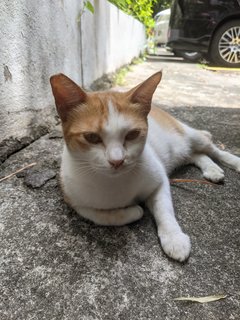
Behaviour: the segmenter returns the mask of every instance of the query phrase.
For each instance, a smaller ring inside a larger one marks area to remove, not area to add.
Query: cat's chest
[[[89,181],[85,184],[80,186],[81,192],[83,196],[83,200],[85,201],[86,205],[92,205],[98,208],[113,208],[125,206],[132,204],[135,200],[138,193],[138,189],[136,185],[136,182],[131,179],[128,179],[128,184],[122,180],[117,179],[105,180],[94,179]],[[89,203],[86,203],[89,192],[91,195],[89,199]]]
[[[150,195],[157,186],[157,182],[144,172],[119,178],[118,177],[111,179],[96,176],[79,176],[68,174],[62,170],[62,178],[66,195],[70,200],[73,206],[87,207],[91,207],[99,209],[111,209],[115,208],[126,207],[145,199]]]

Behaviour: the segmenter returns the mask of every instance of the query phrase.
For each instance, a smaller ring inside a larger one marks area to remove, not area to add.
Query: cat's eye
[[[86,141],[92,144],[97,144],[102,143],[102,139],[101,139],[100,135],[96,134],[98,133],[88,132],[90,133],[84,133],[84,135],[83,135]]]
[[[129,131],[125,137],[125,140],[129,141],[134,140],[140,135],[140,130],[136,129]]]

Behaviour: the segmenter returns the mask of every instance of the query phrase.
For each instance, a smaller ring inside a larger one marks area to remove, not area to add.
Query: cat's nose
[[[121,165],[122,167],[123,162],[124,164],[124,159],[120,159],[122,160],[108,160],[108,161],[113,168],[118,169]]]

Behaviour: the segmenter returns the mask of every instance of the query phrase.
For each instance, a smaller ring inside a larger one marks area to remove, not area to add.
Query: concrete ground
[[[186,320],[240,320],[240,175],[225,167],[225,183],[220,185],[184,184],[172,185],[173,199],[178,219],[185,232],[190,235],[192,242],[192,252],[188,261],[183,264],[168,259],[160,247],[153,219],[147,210],[140,221],[124,227],[110,228],[97,226],[81,218],[64,203],[58,185],[58,172],[63,141],[60,132],[56,129],[8,157],[1,167],[1,177],[12,173],[28,164],[36,162],[36,165],[0,183],[0,320],[105,320],[122,319],[137,320],[141,319]],[[207,71],[194,64],[190,64],[170,57],[153,57],[144,63],[133,67],[133,71],[126,76],[126,88],[141,82],[149,75],[163,68],[164,72],[163,81],[154,98],[154,102],[168,110],[180,119],[198,128],[210,130],[220,146],[240,156],[240,130],[239,87],[240,73]],[[215,294],[226,294],[226,299],[204,304],[176,301],[172,299],[182,296],[205,296]],[[173,176],[179,178],[201,178],[201,174],[196,168],[189,166],[176,171]]]

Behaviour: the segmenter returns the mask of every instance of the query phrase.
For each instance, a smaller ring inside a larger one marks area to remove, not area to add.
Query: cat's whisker
[[[75,174],[79,175],[83,175],[85,176],[92,173],[93,172],[92,168],[88,167],[87,168],[81,167],[77,168],[75,171],[74,169]]]

